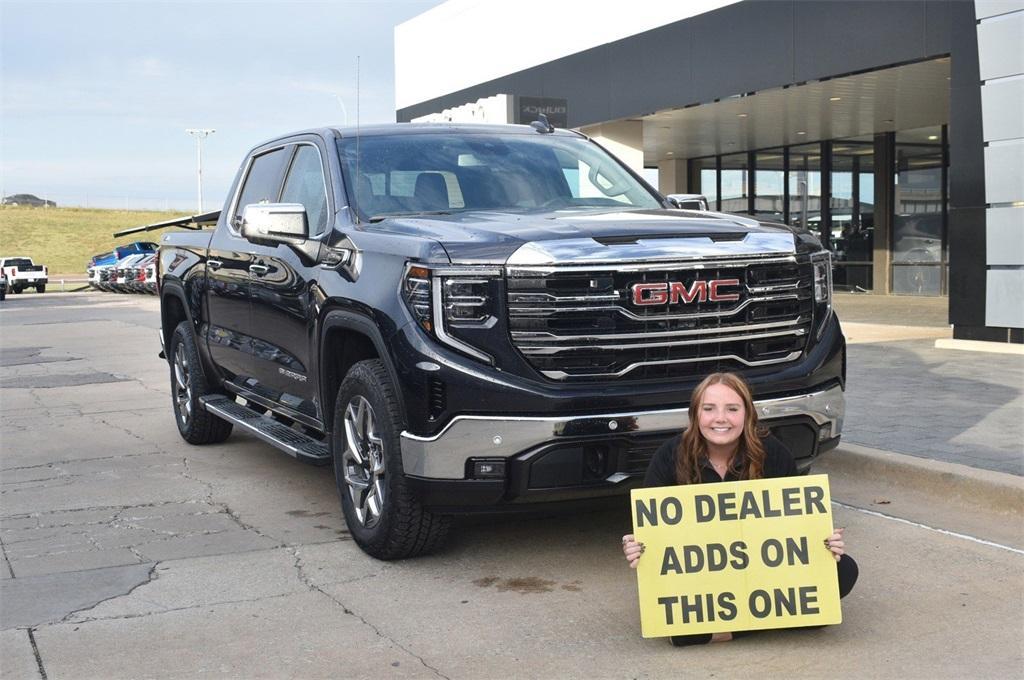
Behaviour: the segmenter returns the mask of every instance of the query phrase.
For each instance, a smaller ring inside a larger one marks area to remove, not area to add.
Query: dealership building
[[[1024,0],[821,1],[817,0],[676,1],[511,3],[500,0],[450,0],[395,28],[396,101],[398,121],[531,122],[543,111],[554,125],[578,129],[601,143],[665,192],[704,194],[713,210],[751,215],[813,229],[833,253],[836,289],[881,294],[947,296],[954,339],[1024,343]]]

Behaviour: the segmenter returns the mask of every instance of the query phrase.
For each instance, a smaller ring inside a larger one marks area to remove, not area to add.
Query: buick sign
[[[728,292],[722,290],[740,286],[740,279],[718,279],[716,280],[695,280],[688,286],[681,282],[637,283],[631,286],[633,305],[650,306],[682,303],[686,304],[708,302],[718,302],[737,301],[740,297],[739,292]]]

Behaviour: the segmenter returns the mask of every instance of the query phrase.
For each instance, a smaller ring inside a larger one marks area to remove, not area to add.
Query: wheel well
[[[350,368],[356,363],[363,360],[379,358],[379,354],[372,340],[364,334],[341,327],[328,329],[324,337],[321,357],[322,365],[325,423],[328,428],[332,427],[334,403],[339,388]]]
[[[187,319],[187,315],[183,304],[177,296],[172,294],[168,294],[163,297],[161,307],[161,322],[165,346],[169,347],[172,334],[177,326],[183,321]]]

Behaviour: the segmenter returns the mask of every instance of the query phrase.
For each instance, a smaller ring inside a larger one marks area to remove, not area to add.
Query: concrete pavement
[[[527,518],[461,519],[449,545],[439,555],[388,564],[369,559],[348,539],[329,469],[304,466],[252,438],[235,433],[224,445],[191,448],[179,439],[171,415],[166,364],[157,359],[155,298],[91,295],[33,296],[0,306],[0,537],[5,563],[0,571],[0,676],[14,678],[352,677],[496,678],[517,677],[801,677],[1018,678],[1024,670],[1024,543],[1019,476],[850,446],[824,457],[816,470],[830,474],[836,525],[846,526],[850,550],[861,566],[861,582],[843,605],[844,624],[819,630],[765,632],[727,645],[684,649],[640,637],[635,581],[621,557],[617,540],[629,522],[625,509]],[[851,385],[867,379],[851,351]]]

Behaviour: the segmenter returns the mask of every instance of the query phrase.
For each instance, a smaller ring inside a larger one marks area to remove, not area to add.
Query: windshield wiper
[[[432,216],[437,215],[450,215],[454,213],[450,210],[437,210],[435,211],[413,211],[403,212],[383,213],[374,215],[369,218],[369,222],[374,223],[380,222],[386,219],[394,218],[407,217]]]

